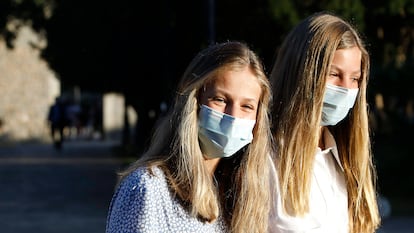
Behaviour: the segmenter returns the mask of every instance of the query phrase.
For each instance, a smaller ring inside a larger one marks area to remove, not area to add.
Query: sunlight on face
[[[238,118],[251,119],[256,119],[257,111],[261,92],[261,88],[257,79],[247,66],[241,70],[226,70],[219,73],[215,80],[206,87],[205,91],[201,94],[200,103],[208,106],[216,110],[233,116]]]
[[[328,78],[327,83],[334,85],[352,89],[358,88],[360,79],[362,74],[361,70],[362,54],[360,49],[356,45],[355,47],[344,49],[340,49],[335,51],[333,59],[331,64]]]

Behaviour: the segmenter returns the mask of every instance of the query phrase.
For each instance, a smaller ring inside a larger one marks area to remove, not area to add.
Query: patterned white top
[[[201,233],[226,232],[226,228],[223,220],[219,218],[218,220],[212,223],[203,222],[196,218],[190,216],[188,212],[173,195],[169,190],[165,176],[161,169],[154,167],[153,170],[154,175],[151,175],[146,168],[138,168],[124,179],[116,189],[111,201],[106,226],[106,233],[151,233],[160,232],[171,233],[175,232],[184,233],[188,233],[192,232]]]

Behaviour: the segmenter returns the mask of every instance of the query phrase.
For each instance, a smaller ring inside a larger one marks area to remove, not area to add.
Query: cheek
[[[247,111],[246,111],[242,109],[243,110],[240,110],[238,117],[240,118],[252,120],[257,120],[258,116],[258,112],[257,111],[259,110]]]
[[[352,84],[351,84],[349,88],[351,89],[355,89],[359,88],[359,84],[357,82]]]
[[[329,84],[336,85],[335,79],[328,77],[326,80],[326,84]]]

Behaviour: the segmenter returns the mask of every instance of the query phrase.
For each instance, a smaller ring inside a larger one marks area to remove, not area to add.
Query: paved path
[[[31,145],[0,148],[0,183],[1,187],[0,198],[0,233],[9,233],[103,233],[105,229],[105,223],[108,206],[116,180],[115,172],[121,167],[122,163],[111,154],[111,150],[114,144],[109,142],[67,141],[60,152],[54,150],[51,145]]]
[[[90,141],[66,141],[62,151],[57,151],[50,145],[0,146],[0,233],[104,233],[107,211],[116,181],[116,172],[124,165],[119,159],[115,158],[111,152],[116,143],[112,142]],[[383,227],[376,233],[414,233],[414,217],[392,216],[384,221]]]

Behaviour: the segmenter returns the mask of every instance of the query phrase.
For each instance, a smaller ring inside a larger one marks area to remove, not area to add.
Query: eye
[[[338,77],[339,75],[339,74],[335,72],[332,72],[328,75],[331,77]]]
[[[221,97],[219,97],[215,96],[217,97],[212,97],[211,100],[212,101],[218,104],[222,104],[226,103],[226,102],[225,98]]]
[[[251,110],[255,110],[255,106],[248,104],[247,105],[243,105],[241,106],[245,109]]]
[[[362,80],[361,78],[361,74],[359,73],[355,73],[357,74],[352,75],[350,79],[352,80],[352,83],[356,84],[358,87],[361,82]]]
[[[350,78],[354,81],[360,81],[361,77],[361,75],[355,75]]]
[[[250,103],[245,103],[241,105],[241,109],[243,109],[243,111],[248,112],[253,112],[257,111],[258,105],[255,103],[251,101],[248,102]]]

